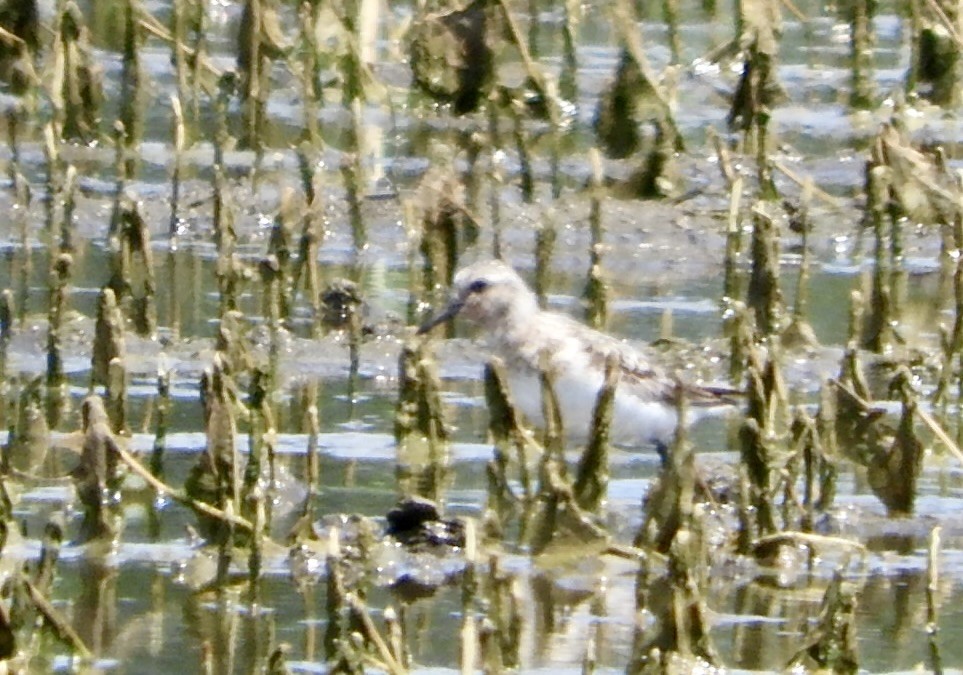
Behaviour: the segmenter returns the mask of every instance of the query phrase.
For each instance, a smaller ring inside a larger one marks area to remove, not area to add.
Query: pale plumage
[[[566,434],[574,440],[583,440],[588,432],[595,400],[604,380],[605,363],[610,356],[615,356],[620,370],[610,433],[613,442],[622,445],[649,443],[664,445],[671,437],[677,425],[677,380],[647,360],[641,353],[619,340],[579,323],[566,315],[539,309],[535,295],[512,268],[497,260],[486,260],[462,269],[455,275],[452,300],[443,312],[420,327],[419,334],[461,315],[480,327],[489,346],[506,363],[511,393],[515,404],[532,423],[540,425],[542,421],[540,370],[544,369],[551,375]],[[688,385],[683,388],[690,411],[687,422],[701,410],[730,403],[725,390]]]

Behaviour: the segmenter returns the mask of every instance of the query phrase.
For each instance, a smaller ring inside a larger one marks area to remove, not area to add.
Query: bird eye
[[[468,287],[468,293],[479,293],[485,291],[489,286],[489,282],[483,279],[479,279],[472,282]]]

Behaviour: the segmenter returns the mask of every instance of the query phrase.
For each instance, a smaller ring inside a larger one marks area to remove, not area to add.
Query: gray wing
[[[654,363],[650,356],[617,339],[588,327],[564,316],[558,317],[572,323],[568,328],[583,341],[592,362],[603,368],[610,355],[616,355],[621,373],[621,384],[632,388],[640,398],[676,404],[680,387],[690,405],[698,407],[709,407],[734,404],[741,392],[729,388],[697,385],[683,382]]]

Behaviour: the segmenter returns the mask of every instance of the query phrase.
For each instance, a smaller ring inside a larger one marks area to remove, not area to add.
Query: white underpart
[[[531,345],[548,342],[553,347],[541,355],[553,374],[553,385],[566,437],[573,442],[584,442],[590,434],[593,415],[599,392],[604,382],[604,374],[597,364],[592,362],[583,342],[576,336],[567,334],[564,324],[555,326],[557,317],[541,314],[544,319],[551,319],[535,329],[541,339],[528,341]],[[617,387],[609,439],[619,446],[643,446],[671,441],[677,425],[677,414],[672,406],[660,400],[647,400],[633,394],[632,384],[624,383]],[[518,344],[495,344],[495,351],[506,359],[510,391],[515,405],[533,425],[544,427],[541,382],[537,371],[518,359]],[[521,352],[532,363],[539,358],[535,355]]]
[[[672,407],[662,402],[646,401],[632,395],[628,386],[617,387],[610,433],[610,442],[624,446],[640,446],[670,442],[677,425],[677,415]],[[604,380],[603,372],[574,362],[555,376],[553,386],[560,410],[565,435],[571,441],[579,443],[586,441],[590,433],[595,406]],[[541,383],[537,373],[526,369],[509,370],[509,386],[513,402],[530,423],[538,427],[544,427]]]

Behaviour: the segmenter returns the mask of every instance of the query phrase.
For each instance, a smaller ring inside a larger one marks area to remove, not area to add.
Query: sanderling
[[[603,384],[606,360],[614,355],[620,370],[609,437],[616,445],[631,446],[653,443],[663,453],[677,426],[678,380],[655,365],[640,352],[618,339],[579,323],[567,315],[540,309],[535,295],[511,267],[497,260],[486,260],[461,269],[454,278],[452,299],[443,311],[420,326],[417,333],[422,334],[459,315],[480,327],[491,350],[505,362],[513,402],[532,424],[542,426],[542,388],[539,375],[544,368],[552,379],[566,436],[575,442],[584,440],[589,433],[596,397]],[[688,408],[687,423],[710,409],[732,404],[733,390],[687,384],[682,387]]]

